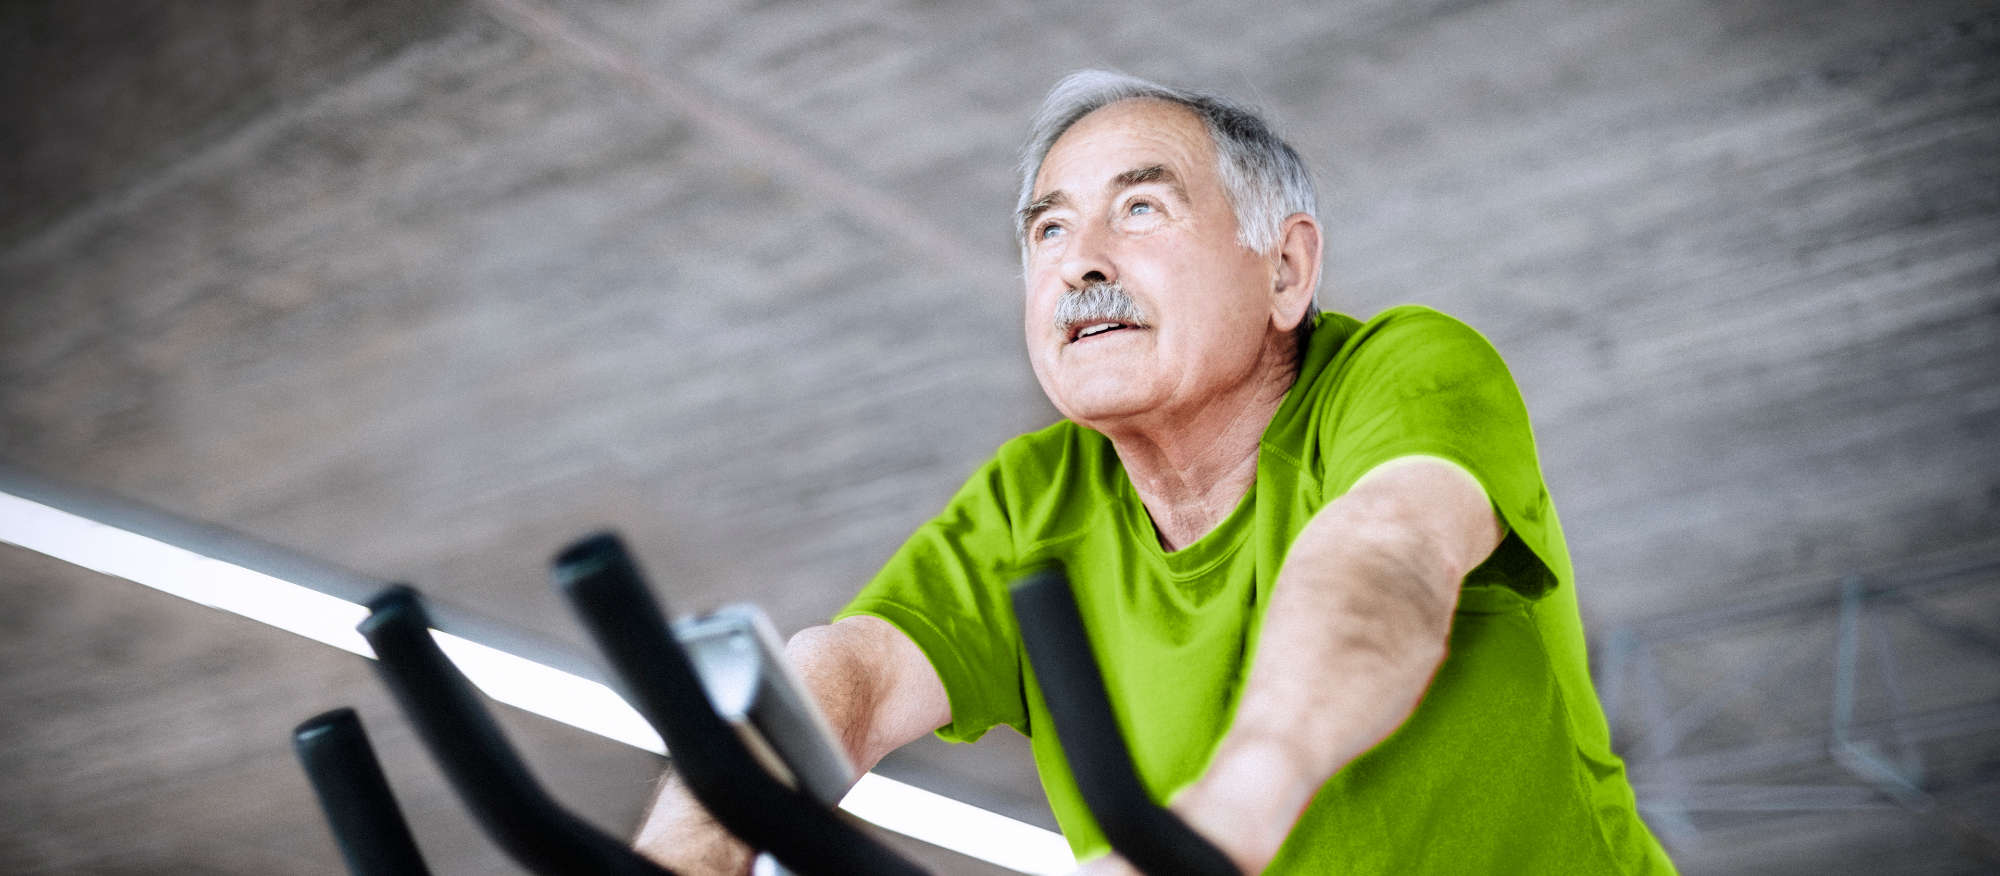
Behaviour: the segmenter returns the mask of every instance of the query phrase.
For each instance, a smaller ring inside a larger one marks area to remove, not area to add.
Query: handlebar
[[[293,747],[308,777],[350,872],[356,876],[425,876],[429,873],[357,716],[352,708],[340,708],[317,715],[300,724],[293,732]]]
[[[1129,862],[1151,876],[1240,876],[1240,871],[1223,853],[1170,811],[1154,803],[1139,780],[1110,702],[1068,580],[1061,570],[1045,569],[1016,582],[1010,593],[1027,656],[1046,699],[1058,737],[1084,801],[1114,849]]]
[[[430,623],[416,590],[404,585],[391,585],[369,602],[370,615],[357,627],[377,653],[377,670],[460,796],[488,834],[521,865],[541,874],[602,873],[623,876],[671,876],[671,872],[641,857],[622,842],[602,832],[558,805],[536,782],[510,746],[464,675],[447,659],[430,634]]]
[[[719,715],[686,651],[619,538],[606,532],[577,542],[557,555],[551,576],[619,676],[636,710],[665,738],[683,782],[715,819],[748,845],[768,853],[793,873],[922,876],[924,871],[865,831],[851,818],[767,771],[734,728]],[[558,805],[529,774],[468,681],[439,649],[418,593],[406,585],[391,585],[369,602],[370,615],[357,627],[377,653],[377,670],[462,800],[508,855],[533,872],[666,876],[673,874]],[[1134,769],[1068,581],[1062,571],[1050,568],[1018,581],[1010,594],[1025,648],[1082,797],[1114,849],[1151,876],[1235,876],[1239,872],[1220,850],[1151,798]],[[340,709],[311,719],[295,730],[295,743],[352,873],[427,873],[353,710]]]
[[[557,555],[551,576],[626,686],[636,709],[665,739],[681,779],[715,818],[745,843],[771,854],[788,869],[801,874],[887,874],[891,876],[920,876],[924,871],[800,789],[785,785],[761,767],[735,731],[718,716],[687,654],[671,633],[660,605],[644,583],[634,561],[615,535],[604,533],[582,539]]]

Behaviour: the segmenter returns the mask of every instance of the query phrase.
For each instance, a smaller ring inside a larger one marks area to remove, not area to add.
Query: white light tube
[[[1078,866],[1066,841],[1059,834],[944,796],[868,772],[852,788],[841,803],[841,808],[863,819],[905,835],[1019,872],[1035,874],[1067,874]]]
[[[304,586],[0,491],[0,540],[211,607],[233,613],[372,659],[373,651],[355,628],[368,613],[365,607]],[[1002,867],[1030,874],[1065,874],[1077,866],[1063,838],[1046,830],[872,773],[864,776],[843,801],[842,808],[881,827]],[[493,699],[628,745],[664,755],[666,747],[651,726],[608,686],[446,632],[432,631],[442,650],[474,684]]]

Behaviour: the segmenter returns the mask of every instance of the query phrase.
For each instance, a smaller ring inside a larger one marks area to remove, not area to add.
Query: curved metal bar
[[[628,846],[560,807],[536,782],[506,740],[472,686],[438,647],[429,630],[430,624],[416,591],[406,585],[392,585],[369,602],[371,614],[357,627],[376,652],[378,671],[460,796],[488,834],[518,862],[533,872],[548,874],[591,873],[671,876],[671,872],[641,857]]]
[[[1057,734],[1081,794],[1113,848],[1140,871],[1157,876],[1240,876],[1240,870],[1219,850],[1170,811],[1154,803],[1138,777],[1112,708],[1088,636],[1066,577],[1061,570],[1045,569],[1016,582],[1010,594],[1027,654],[1048,705]]]
[[[293,747],[311,783],[350,873],[356,876],[425,876],[429,873],[358,718],[352,708],[338,708],[310,718],[293,730]]]
[[[621,679],[635,706],[667,742],[677,773],[696,797],[718,821],[748,845],[769,852],[790,871],[806,874],[877,874],[919,876],[923,871],[834,811],[769,775],[712,706],[688,657],[672,635],[660,605],[641,578],[634,562],[615,534],[603,533],[581,540],[558,554],[551,575]]]

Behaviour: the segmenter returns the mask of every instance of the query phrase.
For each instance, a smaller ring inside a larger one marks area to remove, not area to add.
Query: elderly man
[[[1026,345],[1039,383],[1066,420],[1005,444],[830,625],[801,631],[786,650],[863,769],[926,731],[967,742],[1003,722],[1029,735],[1049,801],[1078,857],[1105,871],[1122,869],[1085,808],[1057,744],[1008,607],[1007,584],[1022,569],[1055,561],[1068,569],[1144,782],[1247,873],[1659,873],[1672,867],[1640,819],[1590,682],[1569,555],[1540,473],[1526,412],[1503,362],[1479,334],[1441,313],[1407,306],[1363,322],[1314,309],[1323,246],[1311,179],[1297,155],[1250,112],[1220,99],[1092,70],[1067,77],[1045,99],[1024,157],[1018,219],[1025,270]],[[670,781],[639,835],[639,848],[690,872],[741,872],[747,859]]]

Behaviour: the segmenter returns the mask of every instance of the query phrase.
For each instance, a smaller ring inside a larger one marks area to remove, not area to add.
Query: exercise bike
[[[677,772],[699,803],[732,835],[759,853],[753,874],[921,876],[925,871],[862,829],[856,819],[836,808],[853,766],[785,661],[771,625],[754,606],[734,606],[671,624],[618,537],[607,533],[584,538],[556,555],[551,578],[619,677],[628,700],[666,741]],[[514,860],[535,874],[672,874],[562,807],[542,789],[502,735],[474,688],[433,641],[421,596],[409,586],[392,585],[373,598],[359,630],[375,650],[379,674],[482,829]],[[1028,654],[1084,800],[1114,849],[1143,872],[1157,876],[1221,876],[1238,872],[1219,850],[1150,798],[1136,775],[1065,575],[1049,568],[1026,577],[1012,586],[1011,599]],[[338,709],[306,721],[294,732],[294,743],[348,867],[357,876],[429,873],[352,709]]]

